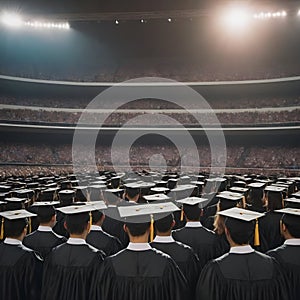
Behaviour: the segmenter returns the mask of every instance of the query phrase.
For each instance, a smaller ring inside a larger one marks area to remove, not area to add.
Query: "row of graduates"
[[[168,214],[155,220],[156,236],[152,243],[148,243],[151,224],[144,216],[139,220],[129,216],[125,222],[124,231],[122,221],[113,218],[112,214],[106,218],[108,228],[122,238],[121,228],[130,243],[123,237],[123,243],[117,238],[104,232],[102,228],[104,215],[99,209],[94,210],[87,205],[66,207],[62,210],[66,216],[57,223],[63,223],[68,232],[68,238],[56,235],[52,229],[56,222],[56,214],[52,205],[40,205],[37,212],[41,223],[36,231],[26,237],[27,217],[33,216],[26,211],[10,212],[3,213],[5,220],[2,224],[7,237],[0,246],[1,294],[2,299],[175,299],[183,298],[196,299],[296,299],[299,291],[300,216],[285,214],[282,220],[281,230],[286,241],[282,247],[268,253],[277,260],[256,251],[248,244],[253,240],[255,222],[251,219],[247,222],[239,217],[244,214],[248,215],[247,211],[241,210],[235,213],[225,210],[230,215],[218,215],[219,223],[223,223],[224,233],[219,236],[201,225],[200,219],[206,202],[202,199],[194,197],[182,202],[186,223],[184,227],[171,231],[175,224],[173,214]],[[133,214],[138,214],[137,206],[132,205]],[[116,212],[116,207],[108,207],[107,211]],[[262,215],[253,213],[252,217],[255,219]],[[161,203],[162,209],[169,206],[165,203]],[[175,218],[181,213],[174,210]],[[93,217],[91,225],[90,211]]]

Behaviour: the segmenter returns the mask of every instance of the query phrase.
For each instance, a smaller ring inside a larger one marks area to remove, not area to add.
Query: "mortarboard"
[[[220,203],[221,202],[220,206],[221,210],[224,210],[235,207],[237,204],[245,198],[243,194],[234,192],[226,191],[224,191],[215,196],[219,199]]]
[[[295,197],[290,197],[292,198],[287,198],[283,200],[286,202],[286,206],[289,208],[293,208],[300,209],[300,199]]]
[[[0,239],[3,239],[4,237],[4,224],[5,220],[4,219],[11,221],[12,221],[29,218],[29,232],[31,232],[31,222],[30,217],[35,217],[36,215],[24,209],[19,209],[21,210],[16,210],[10,211],[0,212],[0,216],[2,217],[1,224],[0,235]]]
[[[294,197],[299,198],[300,198],[300,191],[297,192],[291,195]]]
[[[254,241],[254,246],[259,246],[260,244],[259,229],[258,223],[258,219],[264,216],[264,214],[251,211],[235,207],[219,212],[217,214],[238,222],[236,222],[236,228],[243,230],[242,222],[251,222],[255,220],[256,222],[255,226]]]
[[[180,200],[178,200],[175,202],[182,204],[181,211],[180,221],[183,221],[184,217],[183,210],[185,205],[192,206],[196,206],[202,209],[207,206],[207,205],[210,201],[209,199],[198,197],[188,197]]]
[[[230,188],[230,191],[235,192],[244,193],[248,192],[249,189],[244,187],[234,186]]]
[[[265,187],[266,183],[260,182],[256,182],[248,184],[249,189],[250,188],[261,189]]]
[[[144,195],[143,198],[147,201],[162,201],[169,200],[170,198],[170,197],[164,194],[160,193],[161,194],[148,195]]]
[[[165,193],[169,191],[169,189],[165,187],[153,187],[149,190],[155,193]]]

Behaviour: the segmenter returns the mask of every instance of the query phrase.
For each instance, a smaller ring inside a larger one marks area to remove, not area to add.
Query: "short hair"
[[[126,195],[127,193],[128,197],[132,199],[133,198],[140,194],[139,189],[131,188],[127,188],[126,191]]]
[[[275,192],[277,193],[272,192],[270,193],[269,191],[268,196],[268,209],[271,211],[278,210],[283,208],[283,200],[282,193]]]
[[[41,223],[47,223],[51,221],[52,217],[56,214],[55,209],[51,206],[52,207],[47,206],[43,207],[42,206],[38,208],[37,213],[38,217],[38,221]]]
[[[150,226],[150,222],[146,222],[148,223],[125,223],[131,235],[137,237],[135,236],[140,236],[146,233]]]
[[[201,208],[197,205],[199,204],[193,205],[187,205],[183,204],[183,208],[185,215],[189,220],[194,221],[199,221],[200,219],[201,212]]]
[[[92,223],[95,224],[100,221],[103,215],[103,213],[101,211],[97,210],[96,211],[92,211]]]
[[[283,225],[284,223],[289,232],[292,237],[296,238],[300,238],[300,227],[299,218],[300,217],[296,216],[286,214],[284,215],[283,215],[282,219]]]
[[[171,229],[174,218],[173,214],[170,214],[162,218],[155,221],[155,227],[157,231],[162,232],[162,233],[167,232]]]
[[[90,216],[88,212],[83,212],[85,213],[81,213],[72,215],[66,215],[66,220],[65,218],[67,230],[70,234],[82,234],[84,231],[90,219]]]
[[[262,189],[259,189],[255,188],[250,190],[249,195],[250,203],[251,203],[253,208],[263,208],[264,204],[263,202],[263,198],[264,194]]]
[[[255,222],[253,221],[247,222],[236,219],[230,218],[226,218],[225,221],[225,226],[229,232],[231,238],[237,245],[247,244],[251,241],[254,235]]]
[[[27,218],[23,218],[21,219],[13,220],[9,220],[5,219],[4,224],[4,231],[5,237],[10,237],[12,238],[19,237],[22,233],[25,228],[28,224],[28,222]]]

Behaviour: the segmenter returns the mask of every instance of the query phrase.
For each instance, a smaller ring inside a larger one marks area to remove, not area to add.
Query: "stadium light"
[[[265,20],[273,18],[282,18],[287,16],[287,12],[283,10],[284,11],[270,12],[261,12],[253,15],[254,20],[255,19],[258,19]]]
[[[172,19],[170,18],[168,18],[168,22],[172,22]]]
[[[231,29],[237,30],[244,29],[248,24],[251,18],[251,17],[247,10],[243,7],[232,7],[224,14],[223,19],[225,25]]]
[[[67,22],[62,23],[44,22],[37,21],[31,22],[33,21],[29,21],[24,23],[25,26],[28,26],[36,28],[45,28],[49,29],[53,28],[62,29],[69,29],[70,27],[69,23]]]
[[[119,21],[117,20],[115,20],[115,24],[118,25],[119,23]]]
[[[300,10],[299,8],[297,15],[300,16]]]
[[[1,22],[7,26],[12,27],[18,27],[22,26],[23,22],[22,17],[19,15],[15,13],[11,13],[5,12],[1,14]]]

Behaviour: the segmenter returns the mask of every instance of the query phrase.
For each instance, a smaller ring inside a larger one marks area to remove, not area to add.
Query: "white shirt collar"
[[[299,246],[300,246],[300,238],[296,239],[298,238],[293,238],[295,239],[290,239],[286,240],[284,244],[286,245]]]
[[[187,222],[185,226],[186,227],[202,227],[202,225],[200,221],[196,221],[194,222]]]
[[[4,242],[5,244],[14,245],[22,245],[22,242],[20,240],[12,238],[5,238]]]
[[[85,240],[81,238],[69,238],[67,242],[68,244],[75,245],[82,245],[87,244]]]
[[[101,227],[102,226],[95,225],[91,225],[91,229],[89,230],[94,231],[103,231]]]
[[[40,225],[37,230],[39,231],[46,232],[52,232],[52,228],[49,226],[44,226]]]
[[[238,254],[248,254],[254,252],[254,249],[249,245],[244,245],[246,246],[241,246],[231,247],[229,253]]]
[[[130,242],[127,248],[128,250],[137,251],[143,251],[152,249],[152,247],[148,244],[150,243],[134,243]]]
[[[175,241],[172,236],[160,236],[156,235],[155,240],[154,238],[153,242],[162,243],[170,243],[175,242]]]

